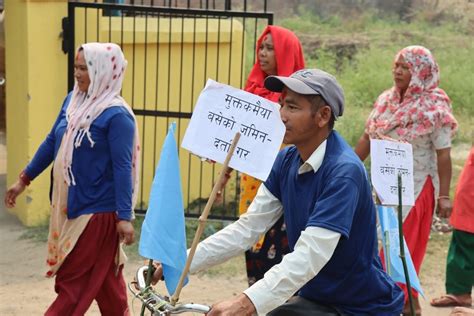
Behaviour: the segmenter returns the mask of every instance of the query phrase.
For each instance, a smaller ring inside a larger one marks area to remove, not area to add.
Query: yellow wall
[[[208,77],[238,87],[242,85],[241,81],[243,33],[242,26],[238,21],[222,20],[208,20],[202,19],[160,18],[159,27],[156,18],[102,17],[100,11],[88,9],[86,18],[84,9],[76,9],[76,47],[86,41],[111,41],[122,45],[129,64],[124,80],[123,97],[136,109],[190,112]],[[61,49],[61,40],[58,36],[61,25],[61,18],[67,15],[67,1],[25,1],[7,0],[6,9],[6,59],[8,80],[7,101],[7,111],[8,185],[14,182],[18,174],[32,157],[52,125],[67,89],[67,60]],[[143,174],[144,185],[142,194],[146,203],[155,167],[153,151],[157,151],[155,159],[158,159],[167,126],[173,119],[146,117],[138,117],[144,155]],[[17,207],[13,210],[25,225],[36,225],[48,219],[48,210],[49,170],[42,173],[19,199]],[[185,205],[200,196],[207,197],[212,187],[212,171],[215,167],[203,163],[180,148],[181,172]],[[179,143],[183,136],[189,120],[177,120]],[[188,168],[192,169],[190,189],[184,184],[188,182]],[[203,191],[199,192],[202,165]],[[233,63],[229,73],[229,62],[231,58]],[[158,68],[156,63],[157,54],[159,58]],[[145,29],[149,30],[145,39]],[[96,27],[99,20],[99,33]],[[195,28],[197,35],[193,38]],[[193,57],[195,62],[193,72]],[[132,77],[134,81],[132,92]]]
[[[67,90],[66,81],[66,57],[61,50],[61,40],[59,36],[61,29],[61,19],[67,11],[67,1],[43,1],[7,0],[5,4],[5,35],[6,57],[6,74],[8,81],[6,96],[7,113],[6,117],[7,131],[7,186],[17,180],[18,175],[35,153],[37,148],[51,127],[54,121]],[[18,198],[17,207],[11,211],[16,214],[25,225],[35,225],[47,221],[49,209],[49,168]]]

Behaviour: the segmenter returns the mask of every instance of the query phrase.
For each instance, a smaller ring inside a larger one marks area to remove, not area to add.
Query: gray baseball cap
[[[305,95],[320,95],[331,108],[336,118],[343,115],[344,107],[344,93],[342,88],[337,81],[334,76],[324,71],[317,69],[303,69],[295,72],[290,77],[278,76],[270,76],[265,79],[264,84],[268,90],[276,92],[281,92],[284,86],[297,93]]]

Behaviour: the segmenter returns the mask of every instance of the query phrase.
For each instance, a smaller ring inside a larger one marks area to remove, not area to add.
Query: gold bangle
[[[448,196],[438,196],[437,200],[444,199],[448,199],[449,201],[450,197]]]

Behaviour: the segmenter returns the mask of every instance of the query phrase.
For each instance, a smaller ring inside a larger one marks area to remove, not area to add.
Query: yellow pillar
[[[8,82],[6,92],[7,158],[7,187],[17,180],[18,175],[32,158],[37,149],[49,131],[60,108],[63,99],[67,92],[67,61],[66,56],[61,49],[61,18],[67,15],[67,0],[6,0],[5,9],[6,74]],[[49,213],[49,168],[29,186],[18,199],[16,208],[10,210],[26,225],[31,226],[43,223],[47,220]]]

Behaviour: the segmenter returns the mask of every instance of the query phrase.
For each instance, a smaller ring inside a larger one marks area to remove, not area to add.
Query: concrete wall
[[[61,27],[61,19],[67,11],[67,1],[41,1],[7,0],[5,4],[6,77],[8,82],[6,93],[7,161],[7,186],[16,181],[18,175],[32,157],[42,140],[51,128],[67,89],[65,77],[66,73],[66,57],[61,50],[61,41],[59,34]],[[25,225],[35,225],[47,220],[49,212],[49,200],[48,196],[49,184],[49,168],[19,197],[16,208],[12,210]]]

